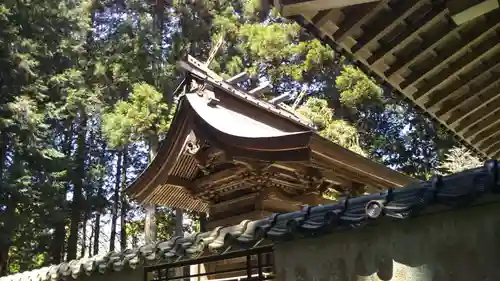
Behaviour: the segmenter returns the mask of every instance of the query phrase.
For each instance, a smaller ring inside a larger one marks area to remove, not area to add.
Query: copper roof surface
[[[484,204],[490,202],[498,202],[498,196],[492,196],[500,192],[499,164],[492,160],[485,162],[484,166],[445,177],[437,176],[426,182],[411,184],[403,188],[391,189],[375,194],[343,199],[330,204],[306,207],[300,211],[273,215],[264,219],[252,221],[246,220],[236,225],[217,227],[211,231],[191,235],[183,238],[177,237],[159,243],[117,253],[111,253],[55,265],[27,272],[1,277],[0,281],[55,281],[70,276],[76,279],[84,275],[112,273],[126,269],[134,269],[146,265],[178,262],[182,260],[194,259],[206,255],[225,253],[231,251],[248,249],[306,237],[315,237],[329,233],[363,227],[376,223],[378,219],[387,218],[398,220],[414,218],[422,214],[434,213],[475,204]]]
[[[356,154],[319,136],[311,124],[282,107],[259,99],[239,88],[229,84],[205,68],[196,65],[197,61],[191,57],[185,62],[180,64],[187,72],[187,81],[196,81],[196,87],[182,95],[168,135],[161,144],[157,154],[153,161],[131,186],[126,191],[141,202],[147,202],[200,212],[206,212],[209,206],[208,202],[194,194],[195,184],[199,177],[201,167],[193,155],[187,155],[185,151],[188,140],[193,133],[199,138],[222,150],[229,157],[246,161],[264,163],[280,173],[293,173],[297,169],[303,169],[307,166],[324,170],[325,179],[336,185],[340,184],[347,187],[353,182],[381,189],[403,186],[416,180]],[[241,181],[235,178],[234,185],[226,188],[237,190]],[[270,171],[268,179],[280,185],[280,180],[272,176]],[[249,176],[242,175],[241,184]]]
[[[460,141],[484,157],[498,159],[500,155],[500,47],[500,9],[486,0],[469,1],[419,0],[386,0],[356,5],[332,8],[334,1],[278,0],[273,2],[287,17],[294,20],[331,47],[349,57],[368,74],[374,76],[380,83],[385,84],[401,93],[430,116],[459,137]],[[479,13],[479,8],[470,13],[470,20],[459,20],[454,5],[462,2],[469,4],[483,2],[484,14]]]

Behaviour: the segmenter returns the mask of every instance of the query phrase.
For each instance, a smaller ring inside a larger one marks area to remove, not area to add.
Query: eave
[[[420,0],[406,1],[384,0],[375,2],[330,9],[328,4],[321,6],[308,1],[303,1],[301,10],[294,9],[294,14],[288,16],[335,50],[348,57],[369,75],[373,76],[379,83],[402,94],[410,102],[459,138],[459,141],[482,156],[496,159],[500,157],[500,51],[499,43],[500,10],[496,1],[432,1]],[[273,1],[279,9],[286,11],[287,1]]]

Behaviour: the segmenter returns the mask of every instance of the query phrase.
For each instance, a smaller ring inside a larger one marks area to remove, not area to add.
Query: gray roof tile
[[[447,207],[460,207],[470,204],[481,196],[493,193],[500,193],[499,167],[497,161],[489,160],[484,166],[445,177],[437,176],[427,182],[412,184],[404,188],[390,189],[379,193],[340,200],[332,204],[308,207],[292,213],[276,214],[265,219],[254,221],[246,220],[237,225],[226,227],[218,227],[208,232],[194,234],[185,238],[177,237],[152,245],[147,245],[134,250],[126,250],[120,253],[111,253],[64,263],[27,272],[1,277],[0,281],[41,281],[56,280],[68,276],[75,278],[85,275],[118,271],[128,268],[134,269],[144,264],[156,264],[194,258],[208,252],[220,253],[230,249],[251,248],[266,243],[278,242],[308,236],[315,236],[334,231],[345,230],[365,225],[379,218],[405,219],[417,216],[429,206],[440,205]]]

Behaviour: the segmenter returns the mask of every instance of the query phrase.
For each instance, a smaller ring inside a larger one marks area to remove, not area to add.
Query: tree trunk
[[[200,213],[199,218],[200,232],[206,232],[207,230],[207,218],[206,213]]]
[[[87,240],[86,229],[88,217],[88,213],[85,209],[84,213],[84,217],[82,225],[82,241],[80,251],[80,258],[82,258],[85,256],[86,244]]]
[[[128,210],[128,204],[127,199],[123,193],[121,199],[121,207],[120,212],[121,210],[120,219],[120,247],[123,252],[127,247],[127,239],[126,222],[127,224],[126,218]],[[121,185],[122,191],[127,185],[127,179],[128,157],[128,149],[126,146],[123,151],[123,155],[122,176]]]
[[[93,234],[94,232],[93,243],[93,248],[92,252],[94,256],[99,254],[99,247],[100,231],[101,213],[104,209],[104,205],[103,201],[104,201],[103,189],[102,185],[104,185],[104,178],[99,181],[100,185],[97,191],[97,198],[99,203],[98,207],[96,211]],[[100,155],[99,162],[101,166],[106,166],[106,159],[105,161],[106,154],[106,142],[103,141]]]
[[[0,246],[0,276],[9,274],[9,253],[15,231],[18,226],[18,221],[19,217],[16,213],[19,207],[20,198],[20,194],[16,188],[5,190],[7,191],[3,194],[5,199],[3,211],[4,213],[3,228],[1,233]],[[23,155],[17,150],[13,149],[13,153],[12,164],[7,168],[9,171],[4,175],[4,180],[12,182],[23,177],[25,175],[22,160]]]
[[[86,147],[87,117],[87,113],[83,107],[79,109],[80,124],[78,131],[75,165],[75,172],[72,179],[74,188],[71,212],[70,234],[68,239],[67,256],[68,261],[75,259],[77,254],[78,232],[81,221],[83,202],[83,192],[85,173],[85,164],[87,148]],[[88,29],[86,36],[86,42],[85,44],[86,56],[89,61],[92,57],[93,49],[92,50],[93,33],[93,29]],[[93,27],[95,16],[95,12],[97,0],[92,0],[90,15],[90,23]]]
[[[145,244],[152,244],[156,242],[156,217],[155,219],[156,211],[156,206],[149,203],[145,205],[146,214],[145,223]],[[151,163],[156,154],[157,149],[159,140],[157,135],[151,134],[148,139],[149,141],[149,163]]]
[[[94,239],[93,241],[94,237],[94,227],[90,227],[91,231],[89,238],[88,252],[88,257],[91,257],[93,254],[93,245]]]
[[[58,200],[60,211],[60,215],[54,223],[54,233],[50,248],[51,262],[53,264],[58,264],[63,262],[66,236],[67,203],[66,199],[66,195],[70,188],[69,184],[65,184],[65,188],[60,190],[58,194]],[[63,147],[63,151],[67,159],[71,158],[72,141],[73,133],[73,127],[70,122],[66,122],[68,129],[65,134],[65,138]]]
[[[115,186],[113,198],[112,216],[111,227],[110,240],[110,244],[109,251],[112,252],[115,250],[116,231],[117,225],[120,196],[120,191],[122,176],[121,177],[122,169],[122,161],[123,151],[119,151],[117,157],[116,171],[115,178]]]
[[[175,236],[182,237],[184,236],[183,225],[183,210],[178,208],[176,208],[175,211]]]
[[[85,177],[86,142],[86,127],[87,119],[84,112],[82,112],[80,125],[78,129],[77,148],[75,159],[76,167],[72,179],[74,189],[73,192],[73,197],[71,209],[71,213],[70,234],[68,239],[67,260],[69,261],[75,259],[77,255],[78,233],[81,222],[83,201],[83,181]]]
[[[99,212],[99,210],[96,214],[95,219],[93,230],[93,246],[92,253],[93,255],[97,255],[99,254],[99,250],[100,224],[101,216]]]
[[[0,277],[8,275],[8,260],[9,248],[8,244],[0,242]]]
[[[7,136],[6,132],[1,132],[0,135],[0,192],[6,189],[2,188],[6,181],[4,177],[4,172],[6,164],[7,144]],[[9,247],[7,241],[0,240],[0,277],[7,275]]]

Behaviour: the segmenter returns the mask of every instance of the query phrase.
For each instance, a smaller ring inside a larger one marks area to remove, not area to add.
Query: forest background
[[[83,257],[137,246],[144,243],[145,211],[120,193],[146,166],[151,156],[148,152],[164,136],[175,108],[175,99],[172,94],[181,76],[174,64],[187,53],[203,61],[223,33],[225,41],[210,68],[227,77],[246,71],[253,77],[246,86],[251,87],[264,80],[271,81],[275,95],[289,93],[289,104],[300,101],[298,111],[316,123],[321,135],[360,154],[413,177],[424,179],[435,173],[449,173],[480,165],[479,159],[455,143],[452,137],[394,93],[380,87],[355,67],[293,23],[282,18],[274,11],[261,11],[260,0],[205,1],[129,0],[8,0],[0,2],[0,276]],[[155,213],[157,232],[154,239],[166,239],[174,233],[175,214],[171,209],[157,207]],[[186,232],[196,230],[196,216],[188,214],[185,227]]]

